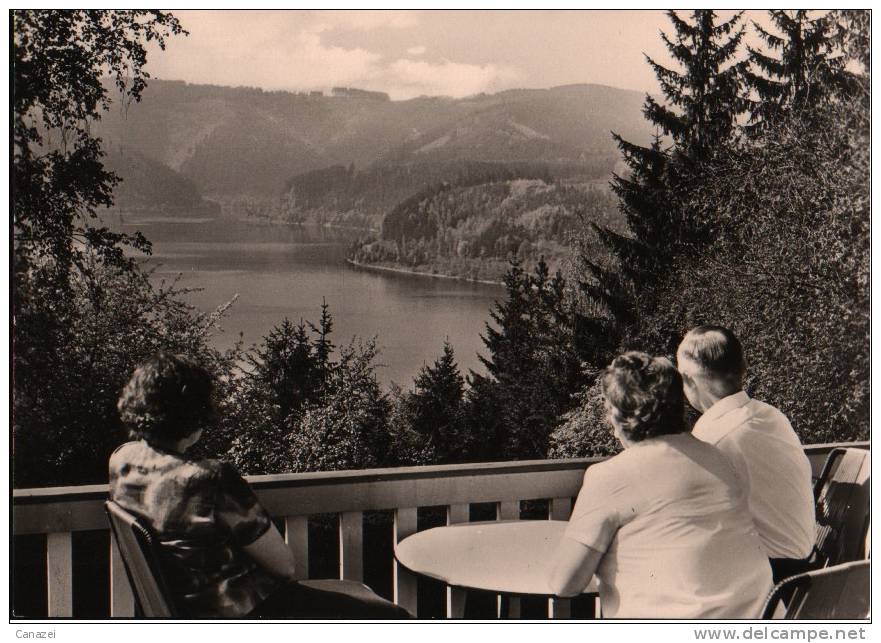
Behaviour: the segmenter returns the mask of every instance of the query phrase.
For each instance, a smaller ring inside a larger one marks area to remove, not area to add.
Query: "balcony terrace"
[[[520,519],[522,501],[547,500],[547,519],[567,520],[585,470],[601,458],[566,460],[542,460],[313,473],[251,476],[249,481],[267,510],[282,523],[285,539],[298,560],[309,561],[310,539],[308,517],[320,514],[337,514],[338,576],[343,579],[364,580],[365,561],[391,569],[392,600],[424,618],[417,600],[417,579],[392,558],[392,544],[417,531],[417,510],[428,507],[445,507],[447,523],[469,522],[472,504],[494,503],[496,519]],[[74,557],[73,536],[76,532],[110,530],[102,503],[107,499],[107,485],[80,486],[14,490],[12,501],[12,536],[45,536],[46,612],[49,617],[74,617]],[[109,556],[109,574],[89,581],[109,584],[109,613],[104,617],[131,617],[135,615],[134,602],[119,555],[111,541]],[[390,510],[394,517],[391,542],[383,547],[365,547],[364,513]],[[804,447],[816,478],[829,451],[839,445],[869,449],[869,442],[812,445]],[[552,599],[548,600],[548,617],[569,616],[569,601]],[[447,588],[447,613],[460,590]],[[107,569],[107,560],[94,562],[95,569]],[[303,565],[300,572],[304,578],[309,566]]]

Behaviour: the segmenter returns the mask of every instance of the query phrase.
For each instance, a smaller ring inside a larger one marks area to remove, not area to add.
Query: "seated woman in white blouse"
[[[602,378],[609,423],[625,450],[608,460],[588,468],[571,519],[555,557],[549,582],[552,593],[566,597],[580,593],[596,573],[604,618],[757,618],[772,586],[770,566],[752,522],[744,493],[732,468],[721,452],[685,431],[683,386],[680,374],[669,360],[631,351],[615,359]]]

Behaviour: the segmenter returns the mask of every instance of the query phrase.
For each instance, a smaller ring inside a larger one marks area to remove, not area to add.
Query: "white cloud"
[[[369,46],[347,46],[336,39],[330,44],[330,32],[352,30],[366,31],[384,29],[404,30],[418,24],[420,16],[412,12],[400,11],[232,12],[180,12],[183,25],[191,30],[191,36],[171,41],[168,53],[150,52],[150,70],[156,77],[200,83],[253,86],[271,90],[310,90],[342,85],[387,92],[395,99],[406,99],[421,95],[444,95],[456,97],[508,88],[521,80],[520,74],[511,67],[493,64],[473,64],[448,60],[437,62],[414,59],[429,50],[424,44],[408,48],[409,58],[387,58]]]
[[[404,29],[416,26],[419,22],[419,17],[414,11],[400,10],[349,11],[340,10],[336,11],[316,11],[311,14],[317,19],[320,30],[341,29],[360,31],[368,31],[381,28]]]
[[[361,48],[348,49],[323,44],[319,34],[303,30],[298,38],[298,44],[289,59],[291,68],[286,78],[275,77],[279,87],[290,86],[292,81],[299,87],[315,87],[353,83],[373,77],[376,73],[376,67],[381,59],[380,55]]]
[[[491,64],[480,65],[454,62],[447,60],[437,63],[405,59],[399,59],[389,65],[386,76],[388,91],[395,98],[407,98],[419,95],[441,95],[460,97],[483,92],[492,92],[509,87],[520,78],[518,72],[510,67]]]

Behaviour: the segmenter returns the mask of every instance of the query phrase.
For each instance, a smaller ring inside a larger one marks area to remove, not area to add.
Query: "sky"
[[[659,10],[625,10],[381,11],[241,11],[173,10],[190,36],[172,38],[165,51],[150,51],[148,69],[154,77],[200,83],[294,91],[325,90],[337,85],[384,91],[397,100],[423,95],[465,96],[483,92],[492,93],[516,87],[543,88],[575,83],[594,83],[655,93],[659,90],[644,53],[663,64],[671,60],[659,36],[659,30],[672,31],[668,18]],[[732,13],[720,11],[720,18]]]

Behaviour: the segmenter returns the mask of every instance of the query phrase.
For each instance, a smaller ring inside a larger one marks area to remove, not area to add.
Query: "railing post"
[[[339,546],[340,578],[362,582],[363,578],[363,512],[345,512],[340,514],[339,521]]]
[[[554,520],[568,520],[571,513],[571,509],[572,503],[570,498],[554,498],[550,500],[549,511],[549,519]],[[571,617],[571,599],[551,598],[548,601],[548,617],[552,619],[565,619]]]
[[[497,618],[503,618],[503,617],[515,619],[520,617],[521,609],[521,602],[519,597],[508,597],[498,594],[496,596],[497,610]],[[496,503],[496,520],[520,520],[520,504],[519,500]]]
[[[449,525],[466,522],[469,522],[470,518],[469,511],[469,504],[465,503],[463,504],[453,504],[447,506],[447,517],[446,524]]]
[[[496,502],[496,520],[520,520],[520,502],[515,500],[515,501]]]
[[[446,614],[447,618],[464,618],[464,614],[466,597],[466,590],[458,587],[453,587],[447,586],[446,591]],[[447,506],[447,525],[452,525],[457,523],[468,522],[470,518],[469,511],[469,504],[453,504]]]
[[[550,500],[549,515],[549,519],[554,520],[568,520],[571,513],[571,498],[554,498]]]
[[[393,599],[396,604],[407,610],[414,616],[418,616],[417,585],[417,577],[411,572],[402,566],[394,558],[393,563]],[[417,508],[397,508],[394,513],[394,531],[393,536],[395,545],[408,536],[417,532]]]
[[[571,600],[563,598],[548,598],[548,618],[555,619],[567,619],[571,618]]]
[[[47,533],[47,574],[48,596],[48,617],[72,617],[72,541],[71,532]]]
[[[307,516],[287,516],[285,519],[285,541],[292,552],[295,560],[295,577],[298,581],[309,577],[308,532],[308,520]]]
[[[133,617],[135,613],[135,605],[134,598],[115,537],[110,533],[110,580],[111,584],[110,603],[111,617]]]

